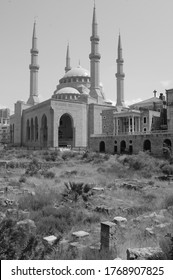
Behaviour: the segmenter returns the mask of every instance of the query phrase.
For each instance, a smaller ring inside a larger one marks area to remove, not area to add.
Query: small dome
[[[57,91],[56,90],[56,94],[80,94],[78,90],[74,88],[70,87],[65,87],[63,88],[62,88]]]
[[[90,77],[90,75],[89,71],[83,68],[79,65],[78,67],[74,68],[73,68],[67,72],[66,73],[63,78],[72,77],[82,77],[80,76],[85,77]]]

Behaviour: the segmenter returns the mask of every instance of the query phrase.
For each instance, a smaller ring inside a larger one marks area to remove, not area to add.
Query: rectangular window
[[[143,123],[146,124],[147,122],[147,118],[145,116],[143,119]]]

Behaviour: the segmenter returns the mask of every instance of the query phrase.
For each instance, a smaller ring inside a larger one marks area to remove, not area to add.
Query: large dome
[[[63,78],[70,77],[90,77],[90,75],[89,71],[83,68],[79,65],[78,67],[74,68],[73,68],[67,72],[66,73]]]
[[[63,88],[62,88],[57,91],[56,90],[56,94],[80,94],[78,90],[74,88],[70,87],[65,87]]]

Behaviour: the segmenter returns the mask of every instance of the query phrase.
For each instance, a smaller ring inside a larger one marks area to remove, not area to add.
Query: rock
[[[105,190],[104,189],[103,187],[95,187],[91,190],[98,192],[101,191],[101,192]]]
[[[156,225],[156,228],[160,229],[164,229],[169,227],[171,224],[172,223],[163,223]]]
[[[30,231],[28,232],[32,232],[35,233],[36,231],[36,226],[34,221],[29,219],[27,219],[17,222],[17,227],[18,227],[25,228],[23,229]]]
[[[145,230],[145,234],[149,236],[151,236],[155,235],[154,231],[152,230],[155,228],[152,227],[150,228],[146,228]]]
[[[113,210],[113,208],[111,208],[104,206],[100,205],[102,206],[96,206],[94,210],[94,211],[103,213],[110,214]]]
[[[127,219],[123,217],[119,216],[115,216],[117,217],[114,217],[113,222],[118,225],[121,226],[125,226],[127,222]]]
[[[5,213],[1,212],[0,213],[0,224],[6,217]]]
[[[73,232],[72,235],[73,239],[78,239],[85,238],[89,236],[89,233],[84,231],[76,231],[78,232]]]
[[[138,191],[142,189],[142,185],[132,183],[128,182],[130,183],[124,183],[120,185],[121,188],[125,188],[125,189]]]
[[[62,251],[68,250],[67,249],[69,245],[69,240],[63,239],[59,241],[59,245]]]
[[[44,236],[43,241],[47,243],[46,245],[49,244],[49,245],[53,245],[57,243],[57,237],[53,235],[49,236],[45,237]]]
[[[6,198],[4,197],[0,197],[0,206],[6,207],[6,203],[5,202]]]
[[[122,260],[122,259],[118,257],[113,260]]]
[[[165,235],[163,239],[162,237],[159,241],[159,244],[161,248],[165,254],[165,258],[169,260],[172,260],[173,258],[173,236],[169,233]]]
[[[149,247],[145,248],[141,248],[127,249],[127,260],[164,260],[165,257],[163,252],[160,247]]]
[[[69,249],[73,250],[75,254],[78,259],[81,259],[84,251],[87,247],[86,245],[81,244],[78,242],[73,242],[69,244]]]

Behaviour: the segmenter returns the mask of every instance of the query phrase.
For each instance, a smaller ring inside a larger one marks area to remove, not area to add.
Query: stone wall
[[[121,145],[121,141],[125,141],[126,143],[126,150],[125,152],[129,153],[129,147],[132,146],[132,152],[136,154],[140,151],[144,151],[144,141],[149,140],[151,144],[151,154],[155,155],[156,156],[163,156],[163,142],[168,138],[171,142],[173,147],[173,134],[169,133],[161,134],[157,133],[159,134],[146,134],[136,135],[116,136],[103,135],[97,136],[98,135],[92,136],[90,138],[90,148],[94,151],[95,151],[99,152],[100,146],[100,142],[103,141],[105,142],[105,152],[108,153],[114,154],[116,152],[115,151],[114,147],[117,146],[117,153],[121,153],[121,148],[120,150]],[[115,143],[116,140],[116,145]]]

